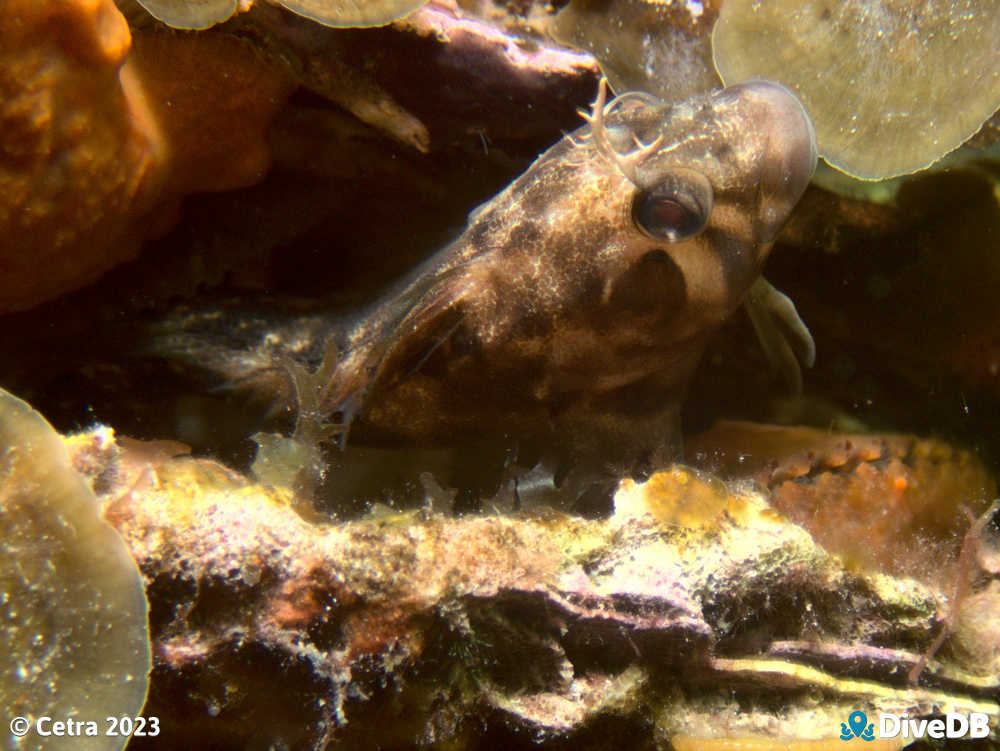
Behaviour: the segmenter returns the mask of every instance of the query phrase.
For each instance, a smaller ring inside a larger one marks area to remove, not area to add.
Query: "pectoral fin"
[[[815,344],[811,334],[799,315],[791,299],[773,286],[763,277],[759,277],[751,287],[745,299],[745,305],[761,346],[769,363],[795,395],[802,394],[802,381],[801,364],[811,368],[815,360]]]

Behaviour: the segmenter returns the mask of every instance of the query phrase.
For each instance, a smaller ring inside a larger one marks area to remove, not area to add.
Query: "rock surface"
[[[382,512],[357,521],[314,523],[292,510],[288,491],[258,487],[212,461],[175,457],[176,446],[95,443],[84,436],[74,442],[79,465],[102,491],[106,516],[123,536],[147,579],[156,662],[147,713],[163,716],[164,735],[134,747],[268,747],[301,748],[542,747],[609,747],[626,731],[634,748],[664,747],[668,740],[737,738],[778,741],[835,738],[850,711],[914,713],[982,711],[999,720],[1000,662],[994,629],[983,614],[951,640],[912,686],[905,678],[939,629],[942,594],[936,586],[848,568],[754,492],[733,492],[721,483],[680,468],[659,474],[643,485],[624,482],[616,497],[616,514],[605,521],[588,521],[554,512],[450,518],[430,514]],[[980,529],[983,549],[995,547],[995,519]],[[988,587],[976,589],[979,606],[996,607]],[[963,573],[981,580],[985,558]],[[971,640],[977,659],[962,658]]]

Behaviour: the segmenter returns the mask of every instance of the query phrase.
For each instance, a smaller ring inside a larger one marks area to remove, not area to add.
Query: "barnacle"
[[[831,164],[856,177],[876,180],[921,170],[967,140],[1000,106],[1000,10],[992,0],[967,0],[943,3],[919,3],[897,0],[873,4],[857,0],[841,0],[831,3],[729,1],[724,5],[712,35],[716,67],[727,84],[759,76],[780,81],[797,92],[814,122],[820,154]]]
[[[75,718],[101,721],[109,713],[136,716],[145,701],[151,659],[144,584],[134,561],[116,531],[100,517],[98,501],[73,468],[62,440],[38,413],[23,401],[0,389],[0,651],[6,663],[0,683],[0,705],[8,716]],[[81,747],[91,749],[121,749],[128,738],[105,736],[103,726],[98,738],[77,739]]]

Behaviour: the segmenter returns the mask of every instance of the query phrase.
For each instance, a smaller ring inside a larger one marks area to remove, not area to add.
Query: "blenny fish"
[[[307,442],[351,429],[351,442],[428,446],[461,445],[491,437],[515,443],[523,456],[544,458],[558,478],[572,472],[641,476],[676,459],[680,449],[679,415],[684,393],[710,336],[753,290],[755,327],[766,334],[771,312],[811,343],[790,302],[758,276],[773,242],[808,183],[817,158],[812,126],[800,102],[781,85],[759,79],[675,104],[641,93],[626,93],[608,102],[604,80],[586,124],[547,150],[505,190],[472,213],[465,231],[360,316],[313,374],[298,365],[290,366],[300,407],[297,435]],[[780,336],[770,338],[772,351],[791,350]]]
[[[637,474],[667,463],[676,456],[678,415],[683,395],[709,337],[744,300],[756,280],[773,241],[810,179],[817,158],[812,126],[797,98],[779,84],[757,80],[674,105],[641,93],[627,93],[607,103],[604,81],[586,125],[547,150],[507,189],[473,212],[466,231],[360,319],[338,363],[318,386],[320,412],[363,423],[367,431],[426,444],[467,439],[495,431],[554,447],[561,462],[609,465]]]

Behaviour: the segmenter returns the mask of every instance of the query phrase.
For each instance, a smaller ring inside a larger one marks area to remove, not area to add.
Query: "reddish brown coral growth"
[[[5,3],[0,19],[0,292],[0,312],[24,308],[95,279],[108,268],[134,255],[141,239],[135,222],[148,208],[157,187],[163,149],[154,126],[144,114],[133,77],[127,70],[118,75],[130,47],[129,28],[111,0],[12,0]]]
[[[266,127],[293,87],[279,65],[268,64],[240,41],[219,35],[171,35],[149,32],[133,40],[125,20],[111,0],[16,0],[5,5],[0,23],[0,312],[23,309],[92,282],[112,267],[135,256],[147,234],[172,222],[176,198],[195,191],[226,190],[254,183],[264,176],[271,157],[264,138]]]
[[[142,81],[146,100],[162,126],[171,148],[171,166],[169,188],[176,193],[227,190],[252,184],[263,178],[270,163],[270,150],[265,139],[266,128],[294,86],[282,67],[260,55],[246,42],[220,34],[167,34],[155,31],[136,32],[131,61]]]
[[[937,440],[894,434],[871,435],[835,433],[811,428],[763,425],[723,420],[688,445],[688,457],[695,465],[723,473],[725,477],[753,479],[771,489],[770,504],[810,531],[819,543],[853,563],[893,573],[936,578],[944,558],[955,551],[969,523],[959,509],[964,505],[979,514],[997,493],[995,480],[975,455]]]

